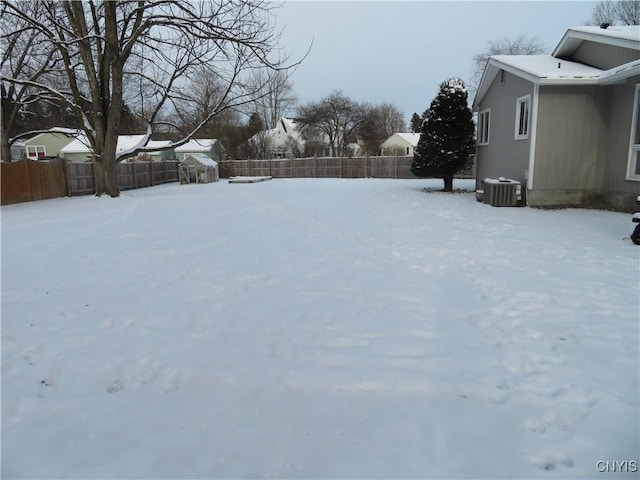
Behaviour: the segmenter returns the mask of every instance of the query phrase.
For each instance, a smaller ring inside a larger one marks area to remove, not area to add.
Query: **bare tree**
[[[0,13],[2,20],[0,24],[0,50],[2,54],[0,62],[1,81],[2,147],[0,158],[10,161],[10,141],[19,139],[24,131],[36,130],[27,126],[34,127],[35,106],[45,104],[56,100],[51,96],[39,96],[37,89],[32,87],[31,83],[43,80],[50,84],[56,83],[56,79],[49,73],[59,61],[54,49],[43,35],[37,30],[26,28],[26,23],[20,18],[5,14],[7,6],[2,4]],[[39,2],[24,2],[23,7],[26,14],[37,17],[43,9],[43,4]],[[28,81],[22,84],[7,82],[4,78],[22,78]]]
[[[388,138],[395,133],[404,132],[406,129],[403,113],[395,106],[391,104],[386,103],[368,107],[366,113],[365,118],[359,129],[359,135],[363,141],[365,153],[372,155],[379,153],[380,145]]]
[[[640,25],[640,0],[618,0],[618,7],[617,11],[618,15],[617,19],[624,25]]]
[[[248,86],[247,76],[255,68],[284,69],[271,58],[279,38],[271,17],[274,5],[264,0],[216,0],[205,2],[192,2],[187,0],[125,1],[82,1],[42,2],[40,14],[33,17],[21,2],[3,1],[1,22],[23,22],[23,32],[34,32],[55,50],[56,64],[47,68],[48,75],[65,76],[66,89],[54,88],[50,83],[25,76],[9,76],[2,72],[2,81],[12,85],[25,86],[61,101],[80,118],[94,157],[96,184],[96,194],[119,195],[116,167],[120,160],[145,150],[144,146],[169,110],[183,108],[197,100],[185,92],[185,85],[190,81],[198,82],[198,75],[211,75],[217,79],[220,89],[206,116],[171,147],[185,143],[213,118],[226,109],[237,108],[255,99],[255,91]],[[128,151],[116,152],[116,145],[123,106],[128,95],[133,97],[132,107],[148,124],[145,139]]]
[[[545,54],[546,48],[543,43],[536,37],[529,37],[522,35],[514,39],[505,38],[500,40],[491,41],[484,52],[474,55],[473,60],[473,68],[471,84],[474,91],[479,84],[487,62],[489,57],[495,55],[530,55]]]
[[[588,25],[599,25],[608,24],[612,25],[616,22],[617,16],[617,8],[616,3],[612,0],[602,0],[593,9],[591,18],[587,22]]]
[[[587,21],[587,25],[613,25],[617,24],[626,25],[640,25],[640,0],[601,0],[593,9],[591,18]]]
[[[347,145],[355,140],[355,135],[359,128],[366,118],[366,106],[358,103],[345,96],[341,91],[337,90],[316,103],[309,103],[298,108],[297,115],[297,120],[300,125],[301,133],[307,143],[312,144],[320,141],[329,147],[331,156],[341,156],[347,152]]]
[[[252,105],[254,111],[259,114],[265,128],[270,129],[275,127],[280,118],[288,115],[297,103],[297,98],[294,93],[293,89],[293,85],[288,71],[278,70],[261,69],[255,72],[251,80],[257,93],[256,98]]]

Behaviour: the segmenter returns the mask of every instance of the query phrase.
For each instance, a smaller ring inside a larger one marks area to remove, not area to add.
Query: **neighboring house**
[[[151,151],[140,153],[137,158],[138,160],[161,161],[173,160],[177,158],[174,149],[166,149],[168,150]],[[172,141],[166,140],[149,140],[146,145],[146,148],[151,148],[158,149],[170,145]]]
[[[70,161],[92,161],[92,152],[86,136],[81,135],[59,151],[60,155]],[[120,153],[126,150],[129,150],[137,146],[147,136],[143,135],[119,135],[117,141],[116,152]]]
[[[526,186],[527,204],[533,206],[562,206],[604,202],[612,207],[626,210],[634,208],[635,198],[640,192],[640,26],[611,26],[607,27],[578,27],[569,29],[551,55],[501,55],[489,57],[473,105],[478,115],[476,184],[481,190],[484,178],[505,177],[520,181]]]
[[[19,160],[23,158],[34,160],[40,160],[46,157],[58,157],[62,148],[63,148],[73,141],[79,134],[78,130],[59,127],[53,127],[50,131],[38,134],[28,139],[17,142],[11,147],[12,155],[12,159]]]
[[[391,155],[396,156],[403,155],[412,156],[417,145],[420,135],[419,133],[395,133],[383,142],[380,148],[380,155]]]
[[[192,139],[187,143],[175,148],[175,153],[178,160],[183,161],[187,155],[197,153],[204,154],[216,162],[223,160],[226,151],[219,141],[215,139]]]
[[[274,129],[259,132],[251,137],[248,141],[252,153],[256,156],[267,158],[289,158],[300,157],[304,149],[304,141],[301,136],[294,120],[281,117]]]

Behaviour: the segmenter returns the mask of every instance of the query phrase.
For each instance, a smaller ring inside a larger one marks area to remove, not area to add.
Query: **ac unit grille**
[[[522,197],[522,187],[521,182],[513,180],[505,179],[485,179],[484,184],[484,202],[496,207],[510,207],[517,206],[520,204]]]

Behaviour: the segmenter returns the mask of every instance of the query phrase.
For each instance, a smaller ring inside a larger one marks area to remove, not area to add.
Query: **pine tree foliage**
[[[411,170],[414,175],[421,178],[443,178],[446,192],[452,190],[453,176],[467,165],[475,149],[474,126],[471,109],[467,105],[468,93],[467,88],[459,78],[451,78],[441,83],[439,92],[424,115],[424,120],[421,127],[420,137],[414,155]]]

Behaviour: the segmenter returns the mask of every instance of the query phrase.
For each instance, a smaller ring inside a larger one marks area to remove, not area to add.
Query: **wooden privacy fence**
[[[416,178],[410,171],[413,156],[383,156],[379,157],[364,157],[344,158],[322,157],[287,159],[250,160],[225,160],[220,163],[220,177],[243,176],[270,176],[276,178],[303,178],[307,177],[322,178],[364,178],[368,177],[406,179]],[[473,176],[473,172],[469,169],[462,172],[461,176]]]
[[[24,160],[17,162],[0,162],[1,192],[1,205],[68,196],[95,194],[94,166],[92,162],[69,162],[63,159],[54,159],[49,161],[42,161]],[[161,161],[159,162],[145,162],[121,163],[117,165],[118,184],[121,191],[178,181],[178,161]]]
[[[61,197],[66,195],[65,178],[62,160],[57,159],[50,161],[41,161],[25,160],[17,162],[0,162],[0,185],[1,199],[1,205]]]

